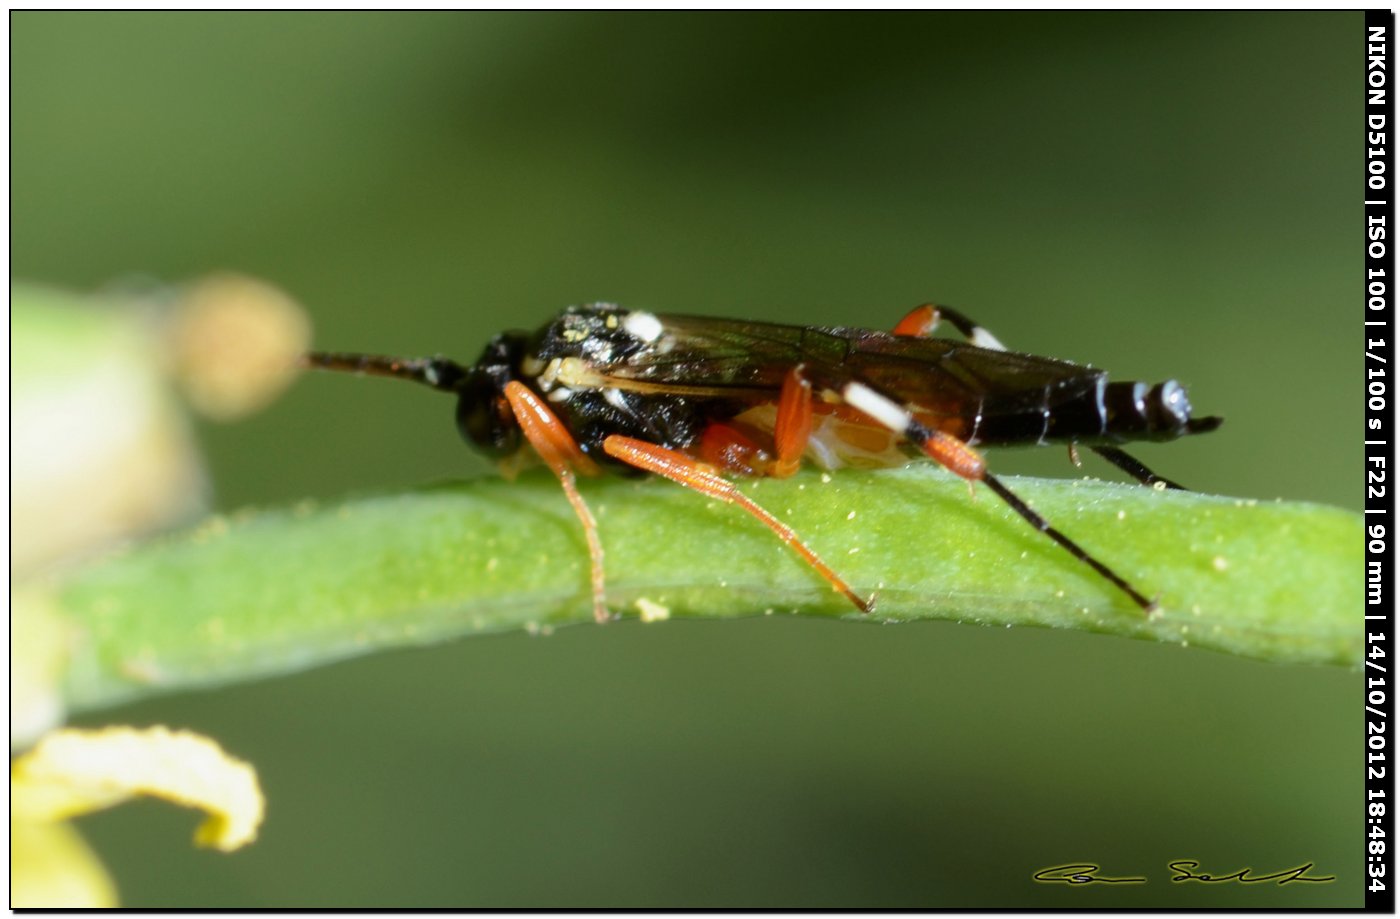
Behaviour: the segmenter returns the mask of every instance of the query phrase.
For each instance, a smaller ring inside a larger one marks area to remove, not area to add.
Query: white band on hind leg
[[[862,383],[854,382],[845,385],[842,391],[842,398],[848,405],[869,416],[893,432],[903,435],[910,430],[914,420],[908,411],[896,403]]]

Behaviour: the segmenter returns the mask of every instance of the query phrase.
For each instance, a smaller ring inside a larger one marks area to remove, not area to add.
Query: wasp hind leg
[[[1146,612],[1154,611],[1156,605],[1115,572],[1053,526],[987,470],[986,463],[978,452],[958,438],[926,426],[901,405],[862,382],[850,381],[841,388],[841,396],[845,403],[891,431],[908,439],[931,458],[970,483],[981,481],[1030,524],[1125,593]]]
[[[801,539],[796,532],[740,491],[734,484],[717,473],[713,468],[681,452],[644,441],[619,435],[611,435],[604,440],[603,448],[607,454],[634,467],[659,475],[713,498],[739,507],[761,522],[814,569],[838,592],[842,594],[864,613],[872,612],[875,602],[862,598]]]
[[[928,303],[911,310],[892,330],[893,335],[912,337],[930,337],[936,329],[940,321],[946,320],[974,345],[991,350],[1008,350],[993,334],[960,312],[949,307]]]

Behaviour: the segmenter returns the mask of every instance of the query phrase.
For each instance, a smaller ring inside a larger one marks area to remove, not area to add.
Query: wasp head
[[[488,343],[477,363],[452,388],[457,394],[456,422],[461,435],[485,453],[494,457],[507,457],[518,451],[522,442],[521,430],[504,396],[505,385],[517,376],[516,369],[524,352],[527,336],[520,332],[508,332],[496,336]]]

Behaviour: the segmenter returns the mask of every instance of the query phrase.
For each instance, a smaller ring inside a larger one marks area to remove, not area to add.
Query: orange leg
[[[812,431],[814,408],[812,385],[803,374],[802,365],[790,369],[784,381],[779,398],[773,436],[776,459],[738,426],[716,421],[708,425],[702,435],[697,450],[701,460],[733,474],[749,476],[791,477],[799,468]]]
[[[946,319],[963,335],[976,346],[994,350],[1006,350],[1005,346],[992,334],[961,313],[949,307],[932,304],[924,304],[909,312],[892,330],[893,334],[899,336],[924,337],[932,335],[941,320]]]
[[[785,378],[780,396],[774,431],[774,436],[777,458],[766,474],[779,478],[785,478],[794,474],[799,467],[811,434],[813,423],[812,383],[803,375],[801,364],[791,369]]]
[[[604,441],[603,448],[609,455],[638,468],[665,477],[708,496],[738,506],[759,520],[817,571],[837,591],[841,593],[863,612],[869,613],[874,607],[873,599],[865,600],[860,597],[800,539],[796,532],[746,496],[732,483],[710,468],[683,453],[643,441],[613,434]]]
[[[505,385],[504,394],[527,440],[558,478],[568,499],[583,527],[590,555],[592,592],[595,620],[601,624],[611,618],[605,603],[603,553],[595,519],[576,488],[575,470],[585,475],[598,475],[600,471],[594,462],[582,452],[566,428],[544,401],[520,382],[512,381]]]
[[[897,336],[918,337],[925,337],[932,334],[940,319],[939,308],[932,304],[924,304],[910,311],[894,328],[891,333]]]
[[[699,458],[704,462],[730,473],[747,477],[762,476],[771,466],[771,455],[743,430],[736,426],[720,422],[712,422],[706,426],[696,447]]]

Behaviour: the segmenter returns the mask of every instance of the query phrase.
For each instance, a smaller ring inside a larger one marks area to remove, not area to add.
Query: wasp
[[[970,483],[982,483],[1033,526],[1151,613],[1155,603],[1036,512],[989,470],[978,446],[1068,444],[1072,460],[1082,443],[1144,484],[1177,489],[1117,446],[1130,441],[1163,441],[1217,429],[1219,417],[1196,418],[1180,383],[1110,382],[1103,371],[1084,365],[1007,350],[994,335],[952,308],[928,304],[913,309],[890,332],[854,327],[813,327],[632,311],[607,303],[570,306],[537,332],[509,331],[492,338],[475,364],[465,366],[441,356],[414,359],[362,354],[315,352],[303,356],[306,367],[411,380],[457,397],[456,422],[462,437],[510,467],[531,452],[553,471],[581,523],[590,555],[593,611],[599,623],[608,620],[602,548],[594,518],[578,489],[575,478],[611,472],[659,475],[753,515],[862,612],[872,611],[875,599],[860,596],[789,527],[738,489],[729,477],[791,476],[805,460],[826,468],[896,466],[921,453]],[[932,336],[940,321],[947,321],[966,341]]]

